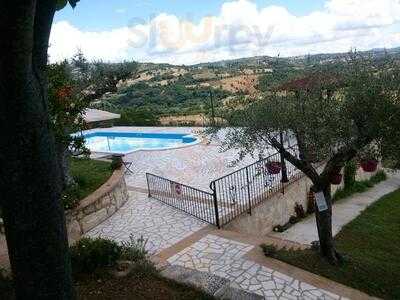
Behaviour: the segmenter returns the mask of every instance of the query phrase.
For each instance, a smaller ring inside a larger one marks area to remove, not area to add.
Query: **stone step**
[[[266,243],[266,244],[275,246],[278,250],[280,250],[285,249],[289,251],[293,251],[304,250],[310,248],[306,245],[304,245],[296,243],[290,241],[274,239],[275,240],[268,240]]]
[[[261,296],[256,294],[250,293],[246,291],[231,287],[229,280],[206,272],[202,272],[180,266],[174,265],[170,265],[161,271],[161,275],[166,278],[198,288],[206,293],[219,299],[244,300],[260,300],[265,298]]]

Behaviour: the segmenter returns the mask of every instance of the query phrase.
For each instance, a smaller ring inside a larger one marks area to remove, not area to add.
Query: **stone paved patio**
[[[232,287],[239,288],[260,295],[268,299],[346,299],[339,296],[300,281],[246,259],[244,255],[255,247],[254,246],[242,243],[212,235],[208,235],[195,243],[167,260],[171,264],[210,273],[230,280]]]
[[[176,243],[195,232],[208,225],[186,214],[161,203],[156,200],[148,198],[145,194],[129,192],[130,199],[124,206],[111,217],[104,222],[87,233],[86,237],[100,237],[112,239],[118,242],[124,241],[128,241],[131,234],[136,238],[140,238],[141,235],[148,240],[146,247],[150,254],[154,254]]]
[[[258,158],[247,157],[241,162],[232,168],[231,162],[237,159],[237,150],[232,150],[221,153],[219,138],[216,138],[209,143],[202,139],[202,143],[192,146],[168,150],[155,150],[139,151],[129,154],[125,158],[126,161],[133,162],[132,168],[133,174],[127,174],[126,181],[129,186],[134,188],[147,189],[145,173],[150,173],[207,191],[210,191],[209,186],[211,181],[234,171],[242,167],[255,162]],[[96,131],[126,131],[150,133],[180,133],[195,134],[200,137],[201,128],[165,127],[116,127],[104,129],[96,129]]]
[[[126,176],[127,184],[132,187],[147,188],[146,182],[145,173],[150,173],[207,191],[210,191],[209,185],[211,181],[234,171],[245,165],[249,164],[255,161],[249,158],[235,167],[229,167],[229,164],[235,159],[236,151],[231,151],[224,153],[220,153],[219,146],[213,145],[204,145],[201,144],[179,149],[158,151],[138,152],[128,155],[126,159],[133,162],[133,170],[134,174]]]

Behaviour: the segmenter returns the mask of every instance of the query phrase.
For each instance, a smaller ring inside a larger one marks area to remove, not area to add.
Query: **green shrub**
[[[353,194],[354,193],[361,193],[366,191],[373,186],[369,181],[361,181],[359,182],[355,182],[351,190]]]
[[[378,171],[377,173],[368,180],[360,181],[355,181],[350,187],[346,187],[342,189],[338,189],[334,195],[333,197],[333,201],[335,201],[349,197],[354,194],[357,193],[363,193],[377,184],[387,179],[387,174],[383,171]]]
[[[66,210],[74,208],[78,204],[80,199],[79,194],[79,186],[78,184],[74,184],[66,189],[65,191],[64,189],[61,199],[62,199],[63,205]]]
[[[125,260],[130,260],[128,261],[136,262],[146,260],[148,253],[148,252],[145,247],[148,241],[148,239],[144,239],[143,235],[139,238],[135,239],[135,238],[131,233],[129,241],[125,242],[126,241],[122,242],[122,253],[121,258]]]
[[[154,275],[158,274],[157,268],[156,267],[153,262],[152,262],[146,258],[146,259],[136,262],[133,266],[132,270],[130,271],[129,275],[134,276],[138,276],[142,277],[150,275]]]
[[[112,267],[116,265],[117,260],[119,260],[121,256],[122,252],[121,246],[120,246],[115,242],[110,240],[99,238],[94,239],[88,238],[83,238],[71,247],[71,259],[73,268],[75,272],[80,273],[90,273],[95,271],[96,269],[106,267]]]
[[[123,165],[123,162],[122,157],[118,156],[113,156],[111,162],[111,170],[116,170],[120,169]]]
[[[127,108],[121,111],[121,118],[117,120],[117,125],[120,126],[155,126],[159,125],[159,117],[158,113],[153,110],[144,108]]]
[[[359,182],[356,181],[352,186],[348,188],[338,189],[335,193],[333,197],[333,201],[337,201],[341,199],[347,198],[356,193],[363,193],[371,187],[369,183],[367,181],[363,181]]]
[[[387,180],[387,174],[382,170],[380,171],[378,171],[375,175],[371,177],[369,181],[370,181],[370,183],[374,185],[386,180]]]
[[[261,247],[265,256],[269,257],[273,257],[275,256],[277,252],[277,248],[273,245],[262,244]]]

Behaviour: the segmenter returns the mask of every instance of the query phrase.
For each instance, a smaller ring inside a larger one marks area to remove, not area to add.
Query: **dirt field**
[[[198,115],[177,116],[171,116],[161,117],[160,120],[161,125],[166,126],[196,126],[194,127],[200,126],[200,127],[204,126],[207,122],[206,118],[205,116],[201,114],[196,114]]]
[[[258,89],[257,91],[256,87],[258,84],[258,75],[239,75],[241,76],[230,77],[232,78],[227,78],[216,81],[210,82],[211,85],[221,88],[227,91],[235,93],[240,92],[251,95],[254,95],[258,93]]]

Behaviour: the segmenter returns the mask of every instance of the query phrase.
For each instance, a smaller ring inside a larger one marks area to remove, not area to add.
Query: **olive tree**
[[[133,61],[127,62],[129,61],[118,63],[106,63],[101,61],[97,61],[89,65],[89,79],[90,85],[87,89],[87,99],[93,100],[101,98],[104,94],[109,93],[116,93],[118,90],[118,84],[123,81],[127,80],[135,76],[138,66],[137,62]]]
[[[264,149],[271,148],[281,152],[284,158],[304,173],[313,182],[312,190],[325,196],[327,210],[316,210],[316,219],[321,255],[336,265],[341,259],[341,255],[336,251],[332,234],[332,214],[331,177],[339,172],[345,163],[358,157],[373,159],[384,158],[399,158],[400,140],[400,86],[399,67],[395,62],[389,59],[378,64],[352,55],[346,64],[341,64],[339,68],[318,68],[318,70],[309,70],[307,75],[266,93],[261,100],[256,100],[247,106],[223,111],[223,116],[228,127],[224,143],[224,149],[239,149],[240,157],[256,151],[262,153]],[[280,132],[295,136],[298,145],[299,155],[289,152],[279,138]],[[316,161],[323,162],[322,166]]]

